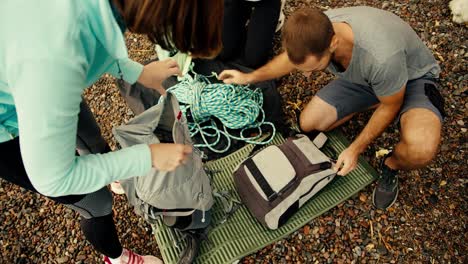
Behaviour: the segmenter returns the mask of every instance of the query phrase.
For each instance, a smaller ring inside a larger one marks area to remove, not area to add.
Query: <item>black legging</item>
[[[281,0],[263,0],[256,2],[251,2],[244,0],[225,0],[224,21],[222,38],[224,47],[219,57],[222,61],[230,61],[241,60],[237,63],[252,68],[256,68],[266,63],[273,46],[273,39],[279,16],[281,7]]]
[[[71,195],[59,197],[49,197],[49,198],[70,208],[78,212],[81,216],[81,228],[87,240],[94,246],[96,250],[109,257],[116,258],[120,256],[122,252],[122,247],[118,238],[112,215],[112,195],[106,186],[93,193],[82,195]],[[26,173],[20,152],[19,137],[6,142],[0,143],[0,177],[10,182],[26,189],[37,193]],[[79,117],[79,124],[77,141],[77,146],[81,153],[102,153],[110,150],[101,135],[98,127],[88,106],[83,101]]]

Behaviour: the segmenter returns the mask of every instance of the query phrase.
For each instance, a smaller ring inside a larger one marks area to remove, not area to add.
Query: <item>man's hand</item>
[[[172,171],[176,169],[180,165],[185,162],[190,153],[192,153],[192,149],[189,145],[160,143],[161,144],[153,144],[149,145],[151,152],[152,166],[157,169],[163,171]]]
[[[227,84],[238,84],[245,85],[250,83],[249,76],[247,73],[243,73],[237,70],[225,70],[223,71],[222,71],[218,78]]]
[[[180,70],[176,61],[172,59],[167,59],[165,60],[152,62],[144,66],[143,70],[138,80],[142,84],[146,87],[157,90],[161,95],[165,95],[166,93],[165,89],[162,86],[162,82],[169,77],[175,75],[179,75],[181,74]]]
[[[290,62],[287,54],[284,52],[274,58],[269,62],[265,65],[258,69],[252,72],[248,73],[243,73],[239,71],[235,70],[226,70],[222,72],[219,76],[219,80],[221,80],[227,84],[242,84],[242,85],[261,82],[278,78],[283,76],[291,72],[295,69],[295,65]]]
[[[395,117],[399,110],[403,101],[406,86],[403,86],[400,91],[392,95],[384,97],[378,97],[381,103],[377,108],[367,124],[362,131],[349,147],[342,152],[339,157],[334,171],[338,171],[338,175],[344,176],[354,169],[356,169],[358,157],[376,137],[380,135]]]
[[[339,156],[336,164],[334,170],[338,172],[336,173],[341,176],[344,176],[353,170],[357,167],[358,159],[360,152],[354,148],[350,146],[342,152]]]

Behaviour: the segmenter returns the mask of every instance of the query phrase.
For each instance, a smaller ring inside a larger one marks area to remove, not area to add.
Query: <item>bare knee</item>
[[[419,168],[424,167],[431,163],[437,152],[438,148],[438,144],[427,142],[414,142],[408,144],[407,149],[407,154],[406,161],[410,164],[415,168]]]
[[[406,162],[410,164],[414,168],[420,168],[429,164],[437,153],[441,137],[441,125],[440,121],[436,115],[428,110],[417,108],[416,109],[412,109],[404,114],[401,121],[402,129],[402,145],[401,145],[405,158]]]
[[[318,117],[312,116],[307,116],[306,114],[302,113],[301,114],[299,120],[301,130],[305,132],[316,131],[325,131],[328,129],[329,125],[324,122],[321,122]]]
[[[335,108],[316,96],[315,95],[312,99],[300,114],[299,123],[301,130],[305,132],[316,131],[327,131],[330,127],[336,120],[337,113]]]

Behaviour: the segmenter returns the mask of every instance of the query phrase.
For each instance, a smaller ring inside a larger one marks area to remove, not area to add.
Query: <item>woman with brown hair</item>
[[[130,83],[139,82],[164,94],[161,84],[164,79],[180,72],[175,62],[170,60],[154,62],[144,66],[129,59],[123,35],[126,28],[133,32],[145,34],[153,41],[167,49],[175,48],[198,57],[214,57],[221,48],[221,32],[223,12],[223,1],[189,0],[99,0],[61,1],[8,0],[1,2],[0,19],[0,177],[24,188],[42,194],[80,213],[82,230],[88,241],[100,252],[104,254],[106,263],[162,263],[158,258],[151,256],[141,256],[121,247],[112,217],[112,196],[106,186],[111,182],[145,174],[151,169],[174,170],[192,150],[189,146],[174,144],[144,144],[105,154],[91,154],[107,152],[108,146],[98,133],[99,129],[81,95],[84,89],[97,81],[102,74],[109,73]],[[91,155],[75,156],[75,149]]]

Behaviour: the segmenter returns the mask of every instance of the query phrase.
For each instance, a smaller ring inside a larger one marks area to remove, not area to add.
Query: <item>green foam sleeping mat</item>
[[[203,241],[200,251],[195,263],[214,264],[231,263],[259,250],[266,246],[287,236],[302,227],[309,222],[352,196],[374,181],[377,176],[376,171],[360,156],[358,167],[345,177],[337,177],[316,195],[312,198],[284,225],[278,229],[273,231],[264,227],[251,215],[246,207],[242,206],[230,216],[226,222],[219,224],[225,215],[219,201],[215,199],[212,216],[212,227],[208,235],[210,243]],[[218,190],[230,190],[236,199],[240,200],[235,190],[232,174],[237,165],[245,159],[254,147],[253,145],[248,145],[225,157],[205,164],[208,168],[216,172],[213,176],[213,186]],[[183,237],[166,226],[160,220],[152,227],[165,264],[177,264],[179,254],[185,246]],[[335,157],[350,144],[348,140],[338,131],[327,132],[328,140],[323,151],[331,157]],[[285,139],[278,134],[270,144],[281,144]],[[179,247],[174,243],[174,239],[180,243]]]

